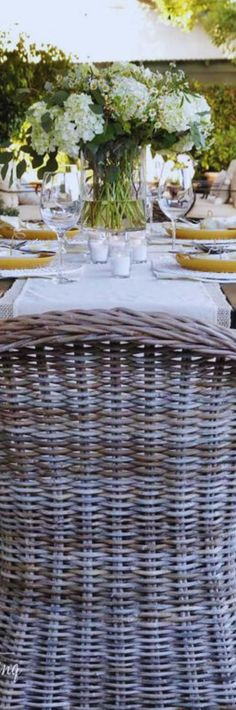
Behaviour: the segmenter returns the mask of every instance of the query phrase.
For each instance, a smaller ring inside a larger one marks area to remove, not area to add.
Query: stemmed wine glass
[[[157,198],[159,206],[166,216],[170,218],[172,226],[172,250],[175,251],[176,239],[176,223],[179,218],[184,216],[189,210],[194,200],[194,196],[192,184],[192,178],[193,172],[192,165],[181,161],[171,159],[164,163],[160,178],[157,194]]]
[[[65,234],[67,230],[75,226],[78,222],[81,211],[81,201],[79,175],[78,171],[75,165],[68,165],[63,168],[65,169],[54,172],[46,172],[44,175],[41,192],[40,205],[43,221],[56,232],[58,243],[58,269],[56,279],[58,283],[64,283],[69,280],[63,274],[63,254],[65,243]]]

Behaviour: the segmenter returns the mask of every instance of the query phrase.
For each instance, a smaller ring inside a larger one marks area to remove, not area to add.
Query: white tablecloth
[[[54,310],[87,309],[97,309],[126,308],[149,312],[164,312],[178,316],[185,316],[208,323],[222,325],[230,328],[230,319],[231,309],[226,299],[222,293],[218,283],[206,283],[183,280],[157,280],[151,272],[150,263],[133,266],[130,278],[115,278],[111,276],[110,265],[99,265],[85,264],[80,271],[81,275],[78,282],[59,285],[49,280],[29,278],[22,284],[22,288],[12,304],[12,316],[41,313]]]

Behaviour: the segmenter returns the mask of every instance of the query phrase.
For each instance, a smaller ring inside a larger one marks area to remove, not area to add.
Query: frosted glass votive
[[[130,276],[131,264],[131,259],[130,254],[125,252],[126,251],[117,251],[113,253],[111,261],[112,269],[112,275],[116,277],[125,278],[129,277]]]
[[[93,263],[106,263],[108,258],[109,247],[108,240],[104,238],[105,239],[101,239],[97,238],[98,239],[89,240],[89,247],[91,259]]]
[[[134,263],[143,263],[147,261],[147,245],[145,236],[141,236],[137,237],[136,237],[131,240],[132,255],[132,259]]]

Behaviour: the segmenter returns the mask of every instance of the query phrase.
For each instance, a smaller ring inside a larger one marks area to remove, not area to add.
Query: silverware
[[[179,217],[178,220],[178,222],[181,222],[189,226],[193,225],[197,224],[195,225],[199,224],[199,220],[195,220],[190,218],[188,221],[188,219]]]
[[[57,282],[56,273],[51,275],[47,274],[38,275],[40,274],[23,275],[25,273],[14,275],[14,273],[10,275],[11,276],[5,274],[4,272],[0,272],[0,279],[7,279],[11,278],[15,280],[16,279],[26,279],[30,278],[39,279],[45,279],[53,281],[54,280],[56,284]],[[75,283],[79,281],[80,280],[80,276],[73,278],[63,277],[63,280],[67,283]]]
[[[220,255],[225,253],[236,252],[236,245],[218,245],[214,244],[211,246],[212,245],[202,244],[197,244],[194,242],[192,244],[195,250],[205,253],[209,254],[213,254]]]
[[[56,255],[56,251],[51,251],[40,249],[36,250],[22,248],[26,244],[28,244],[28,240],[26,240],[19,243],[12,245],[10,242],[6,243],[0,242],[0,249],[3,248],[9,248],[10,251],[19,251],[22,255],[25,254],[30,254],[33,256],[32,257],[40,255],[45,256],[52,256]]]
[[[23,246],[28,243],[28,240],[21,241],[16,243],[9,239],[10,240],[1,240],[0,243],[0,248],[6,248],[6,247],[13,250],[21,250],[22,246]],[[30,251],[32,251],[31,249]]]

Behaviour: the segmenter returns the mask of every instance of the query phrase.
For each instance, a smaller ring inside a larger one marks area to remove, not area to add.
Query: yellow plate
[[[220,239],[225,240],[236,239],[236,229],[198,229],[186,227],[177,227],[176,232],[176,237],[180,239],[203,240],[213,240]],[[172,235],[172,231],[170,227],[167,228],[168,234]]]
[[[51,230],[41,229],[23,229],[23,228],[14,233],[14,238],[18,239],[37,240],[35,239],[42,240],[56,240],[57,238],[55,231]],[[70,238],[74,237],[78,232],[78,228],[66,231],[66,236]]]
[[[28,255],[24,255],[23,252],[18,256],[0,256],[0,270],[8,269],[6,270],[15,269],[29,269],[40,268],[49,265],[55,256],[55,252],[46,253],[44,252],[40,252],[36,254]]]
[[[197,271],[210,272],[218,272],[220,273],[225,272],[232,273],[236,272],[236,252],[231,253],[231,258],[221,258],[220,256],[212,255],[197,255],[178,253],[176,255],[176,259],[180,266],[184,268]]]

